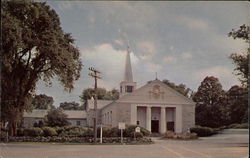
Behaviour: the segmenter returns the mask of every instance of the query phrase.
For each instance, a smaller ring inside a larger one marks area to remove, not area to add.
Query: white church
[[[130,52],[128,48],[126,56],[124,80],[120,84],[120,98],[114,101],[100,100],[97,101],[97,111],[98,117],[97,124],[101,124],[104,126],[111,126],[113,127],[118,126],[118,122],[124,122],[127,124],[137,125],[145,128],[153,133],[164,133],[169,130],[179,133],[185,133],[192,127],[195,125],[195,103],[191,100],[157,79],[148,83],[141,87],[137,88],[136,86],[136,82],[134,82],[130,58]],[[82,111],[75,111],[76,117],[71,114],[69,120],[72,125],[89,126],[93,126],[94,110],[94,100],[88,100],[86,110]],[[33,113],[24,113],[24,126],[28,127],[29,125],[45,116],[47,112],[46,110],[33,110]],[[43,113],[43,115],[35,116],[34,113]],[[65,113],[73,113],[66,110]]]

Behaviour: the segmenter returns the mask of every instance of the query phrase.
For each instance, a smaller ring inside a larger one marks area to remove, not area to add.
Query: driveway
[[[221,134],[216,135],[211,137],[207,137],[201,138],[197,140],[188,141],[172,140],[161,140],[157,138],[153,138],[156,144],[144,145],[60,145],[32,144],[0,144],[0,158],[247,158],[248,152],[248,139],[249,137],[248,130],[244,129],[227,129]]]

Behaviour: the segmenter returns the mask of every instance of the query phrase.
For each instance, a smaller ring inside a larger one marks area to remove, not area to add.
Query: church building
[[[125,69],[124,80],[120,84],[120,95],[119,99],[111,102],[110,101],[98,100],[97,102],[99,119],[98,120],[98,124],[101,124],[105,126],[111,126],[113,127],[118,126],[118,122],[124,122],[127,124],[137,125],[145,128],[153,133],[164,133],[169,130],[179,133],[186,132],[195,125],[195,103],[190,99],[184,96],[178,92],[162,82],[156,78],[155,80],[148,83],[141,87],[137,88],[136,83],[133,79],[133,76],[130,58],[130,52],[128,48],[126,56]],[[87,122],[89,126],[93,125],[94,104],[94,100],[88,100],[87,117]]]
[[[119,122],[123,122],[129,125],[137,125],[145,128],[153,133],[164,133],[168,130],[178,133],[183,133],[188,132],[189,129],[195,125],[195,103],[191,100],[157,79],[148,83],[141,87],[137,88],[135,81],[134,83],[130,57],[130,52],[128,48],[126,56],[124,80],[120,84],[120,94],[119,99],[113,101],[107,100],[97,100],[97,113],[98,117],[97,122],[98,125],[109,126],[113,127],[118,126]],[[87,100],[86,109],[84,110],[73,110],[71,111],[67,110],[63,111],[68,115],[68,120],[72,126],[88,126],[93,127],[94,113],[94,100]],[[49,110],[34,110],[31,112],[24,112],[23,125],[25,127],[31,127],[35,123],[43,119]]]

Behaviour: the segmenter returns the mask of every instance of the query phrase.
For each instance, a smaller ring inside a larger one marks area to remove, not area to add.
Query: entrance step
[[[152,133],[151,132],[150,137],[160,137],[163,136],[159,133]]]

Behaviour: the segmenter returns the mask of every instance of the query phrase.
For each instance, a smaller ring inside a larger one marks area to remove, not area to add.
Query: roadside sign
[[[135,132],[140,132],[140,127],[136,127],[135,130]]]
[[[120,129],[125,129],[125,123],[123,122],[119,122],[118,127]]]

